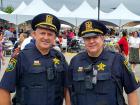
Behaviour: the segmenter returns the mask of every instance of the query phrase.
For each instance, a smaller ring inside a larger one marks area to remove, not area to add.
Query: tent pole
[[[16,15],[16,37],[18,40],[18,28],[17,17],[17,13]]]
[[[121,18],[119,21],[119,34],[120,36],[121,26]]]
[[[76,20],[76,28],[77,26],[77,18],[75,18]]]
[[[100,0],[98,0],[98,22],[100,19]]]

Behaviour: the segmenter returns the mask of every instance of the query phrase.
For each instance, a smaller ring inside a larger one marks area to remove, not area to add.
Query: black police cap
[[[32,21],[32,24],[31,25],[33,30],[36,30],[37,27],[45,28],[53,31],[57,33],[58,35],[60,28],[60,20],[55,16],[51,14],[47,13],[44,13],[40,14],[34,17]]]
[[[90,19],[85,21],[80,25],[80,26],[78,34],[79,37],[89,37],[99,35],[105,35],[106,34],[108,30],[106,26],[102,23],[96,20]]]

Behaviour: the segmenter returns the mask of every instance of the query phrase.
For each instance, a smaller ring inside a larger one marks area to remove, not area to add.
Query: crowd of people
[[[127,30],[123,30],[120,35],[116,35],[115,32],[115,30],[113,30],[113,34],[112,34],[108,36],[106,36],[105,41],[105,47],[106,47],[111,50],[117,52],[121,53],[121,54],[127,58],[132,66],[132,67],[135,73],[135,66],[136,64],[140,64],[140,56],[139,58],[140,50],[140,36],[138,31],[135,31],[128,33]]]
[[[12,50],[12,55],[3,77],[0,83],[0,105],[62,105],[63,103],[63,99],[64,97],[67,105],[93,105],[94,102],[97,105],[126,105],[123,95],[123,90],[125,91],[128,97],[128,105],[138,105],[138,99],[137,90],[140,86],[140,81],[136,77],[133,70],[134,70],[136,64],[140,63],[139,60],[140,38],[138,36],[138,32],[134,32],[128,37],[127,31],[122,31],[121,37],[115,34],[115,29],[109,32],[107,27],[99,21],[91,19],[85,21],[80,25],[79,30],[77,36],[73,30],[65,31],[59,33],[60,29],[60,20],[56,16],[47,13],[43,13],[38,15],[34,17],[31,24],[33,30],[29,32],[23,32],[19,34],[19,39],[15,42],[14,47]],[[83,40],[84,44],[84,50],[76,55],[72,58],[69,65],[68,64],[62,52],[61,51],[63,47],[63,40],[66,44],[67,47],[76,37]],[[3,65],[4,63],[4,57],[2,53],[2,44],[0,44],[0,55]],[[11,103],[11,98],[10,93],[16,92],[15,95]],[[1,35],[0,40],[3,40],[3,35]],[[56,48],[57,44],[61,49]],[[132,65],[132,68],[129,64],[129,61]],[[4,35],[8,39],[10,38]]]

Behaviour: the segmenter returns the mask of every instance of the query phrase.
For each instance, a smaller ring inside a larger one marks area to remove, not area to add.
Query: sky
[[[122,3],[132,12],[140,16],[140,0],[100,0],[101,4],[101,6],[100,6],[102,11],[106,12],[110,12],[114,10],[112,9],[115,8],[121,3]],[[84,0],[44,0],[50,7],[57,11],[63,6],[61,5],[66,5],[66,7],[72,11],[73,11],[80,6],[80,4],[84,1],[86,1]],[[32,0],[3,0],[3,6],[6,7],[8,5],[10,5],[14,7],[15,8],[23,1],[28,5]],[[98,0],[86,0],[89,3],[93,8],[97,7],[98,3]]]

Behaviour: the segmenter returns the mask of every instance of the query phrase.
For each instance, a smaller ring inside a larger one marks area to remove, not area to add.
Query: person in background
[[[138,37],[138,33],[136,30],[131,37],[129,39],[129,45],[130,49],[129,54],[129,61],[132,66],[132,67],[135,73],[135,68],[136,64],[139,64],[140,62],[139,56],[140,42],[140,38]]]
[[[111,51],[104,48],[104,35],[106,35],[108,28],[107,30],[106,26],[99,21],[91,19],[84,21],[80,26],[78,36],[83,38],[85,46],[86,51],[80,53],[73,57],[71,61],[70,62],[69,70],[70,74],[69,76],[70,80],[69,85],[71,92],[71,98],[73,105],[126,105],[125,102],[123,95],[123,88],[127,94],[128,100],[128,104],[131,105],[139,105],[138,100],[137,90],[140,86],[140,81],[136,79],[134,74],[131,69],[127,60],[120,53]]]
[[[21,45],[23,42],[28,36],[29,35],[25,32],[23,32],[19,34],[19,40],[16,42],[15,42],[13,50],[13,54],[12,52],[11,57],[17,56],[20,52],[21,50]]]
[[[22,42],[21,46],[21,50],[23,50],[27,44],[28,44],[32,41],[33,43],[34,40],[32,34],[32,30],[28,30],[30,31],[27,31],[28,37],[29,38],[27,38]]]
[[[67,83],[68,85],[67,79],[68,65],[63,54],[52,48],[52,44],[53,45],[55,40],[58,35],[60,28],[60,20],[55,16],[51,14],[47,13],[43,13],[34,17],[31,25],[33,30],[32,34],[35,40],[35,45],[29,48],[25,47],[17,56],[11,58],[7,67],[4,75],[0,83],[0,105],[11,105],[11,98],[10,93],[15,92],[16,89],[16,94],[13,100],[13,104],[16,105],[63,105],[63,100],[65,96],[66,100],[66,105],[70,105],[70,100],[69,93],[67,87]]]
[[[4,31],[4,37],[9,40],[9,37],[10,39],[13,35],[13,33],[11,32],[9,27],[6,27]]]
[[[128,39],[127,38],[128,34],[127,36],[127,31],[123,31],[122,33],[122,37],[120,39],[117,43],[116,45],[120,53],[126,57],[127,58],[128,58],[129,48]]]
[[[4,65],[5,64],[5,60],[3,55],[3,32],[2,31],[0,32],[0,70],[1,70],[1,64]],[[1,63],[2,62],[2,63]]]
[[[21,45],[26,38],[28,38],[28,34],[25,32],[21,33],[19,35],[19,40],[16,42],[15,42],[14,46],[13,51],[17,48],[19,48],[20,50]]]

